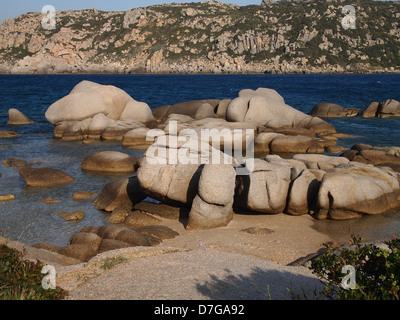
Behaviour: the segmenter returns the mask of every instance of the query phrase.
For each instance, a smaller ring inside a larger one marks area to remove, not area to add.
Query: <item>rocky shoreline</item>
[[[195,3],[175,3],[136,8],[130,10],[105,12],[96,9],[57,11],[54,26],[46,26],[45,15],[38,12],[27,13],[13,19],[7,19],[0,26],[0,73],[10,74],[116,73],[121,74],[154,73],[225,74],[267,73],[271,74],[334,73],[399,73],[397,56],[399,37],[397,22],[399,10],[395,2],[379,3],[371,1],[366,4],[358,0],[353,3],[357,16],[362,17],[357,26],[357,30],[346,30],[342,23],[345,16],[342,12],[344,2],[335,0],[327,2],[299,1],[274,1],[257,5],[241,6],[214,1]],[[382,22],[371,30],[377,19]]]
[[[87,144],[97,141],[118,141],[126,148],[141,149],[145,152],[143,158],[136,158],[120,152],[110,151],[98,152],[82,160],[81,169],[92,172],[132,173],[131,178],[117,179],[105,185],[99,194],[76,194],[76,197],[94,197],[93,206],[109,214],[109,224],[102,227],[86,227],[71,237],[67,246],[57,247],[48,243],[38,243],[33,246],[68,258],[71,264],[89,261],[97,255],[108,251],[133,247],[153,247],[180,237],[181,232],[174,231],[177,222],[187,232],[210,232],[228,228],[238,213],[244,220],[252,215],[284,215],[290,218],[309,217],[316,220],[327,219],[337,220],[361,218],[366,215],[379,215],[400,207],[400,147],[379,148],[367,145],[355,145],[349,150],[337,144],[338,139],[349,135],[337,132],[333,126],[321,118],[303,113],[286,104],[284,98],[275,91],[265,88],[240,90],[237,98],[230,100],[210,100],[188,101],[151,110],[146,103],[135,100],[119,88],[83,81],[74,87],[70,94],[52,104],[44,115],[54,127],[54,138],[69,141],[80,141]],[[58,170],[25,165],[16,159],[9,159],[9,165],[20,165],[20,174],[28,186],[50,187],[74,183],[74,178]],[[9,123],[33,123],[15,110],[10,110]],[[60,213],[67,220],[84,220],[84,212]],[[267,236],[271,230],[267,228],[246,226],[250,233]],[[390,106],[392,116],[397,116],[396,103],[382,104]],[[248,155],[249,145],[253,146],[255,153]],[[2,137],[15,136],[10,132],[3,132]],[[165,221],[175,222],[174,227],[165,225]],[[386,108],[378,107],[381,112]]]

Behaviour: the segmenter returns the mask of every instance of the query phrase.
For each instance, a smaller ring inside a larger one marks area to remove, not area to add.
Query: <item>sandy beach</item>
[[[246,215],[236,214],[230,224],[226,227],[210,230],[185,230],[183,221],[162,219],[162,224],[178,232],[181,236],[166,240],[156,247],[136,247],[105,252],[93,258],[89,262],[71,266],[64,266],[57,264],[57,254],[53,254],[42,249],[27,248],[27,258],[40,260],[55,266],[57,271],[57,284],[70,292],[68,299],[79,300],[115,299],[120,300],[156,300],[249,299],[293,299],[288,289],[300,294],[304,290],[310,299],[314,296],[315,288],[320,287],[320,282],[306,266],[286,266],[296,260],[314,254],[323,247],[322,243],[332,240],[325,235],[313,230],[314,219],[310,216],[295,217],[283,214],[273,215]],[[268,229],[266,235],[250,234],[241,230],[250,228]],[[102,267],[108,259],[120,259],[121,256],[122,262],[107,270]],[[9,245],[17,245],[11,241]]]

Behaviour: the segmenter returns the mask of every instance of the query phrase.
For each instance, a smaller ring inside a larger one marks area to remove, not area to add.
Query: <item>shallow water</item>
[[[36,167],[50,167],[62,170],[75,178],[75,182],[65,187],[44,189],[26,188],[23,179],[19,176],[18,171],[0,164],[0,194],[14,194],[17,200],[0,203],[0,233],[14,240],[20,240],[28,244],[45,241],[61,246],[66,244],[71,234],[88,225],[98,226],[107,224],[107,215],[92,206],[92,199],[79,202],[72,200],[72,193],[78,191],[100,192],[105,183],[116,178],[116,175],[94,174],[81,171],[80,164],[85,157],[95,152],[103,150],[112,150],[121,151],[136,156],[142,156],[142,151],[123,148],[120,143],[98,143],[85,145],[80,142],[65,142],[53,139],[52,134],[53,128],[44,117],[44,113],[52,103],[66,95],[78,83],[83,80],[89,80],[104,84],[114,85],[126,91],[137,100],[147,102],[152,108],[189,100],[235,98],[240,89],[264,87],[275,89],[283,96],[288,104],[304,112],[308,113],[316,103],[325,101],[337,103],[345,107],[356,107],[363,109],[373,101],[383,101],[390,98],[400,100],[400,75],[56,75],[0,76],[0,130],[12,130],[21,133],[20,137],[8,139],[0,139],[0,161],[14,157],[33,162]],[[356,143],[366,143],[378,146],[400,146],[400,119],[364,119],[358,117],[342,119],[328,119],[338,131],[354,134],[352,138],[340,139],[338,144],[350,147]],[[395,212],[376,217],[369,217],[348,221],[315,221],[315,228],[321,232],[347,238],[350,233],[358,233],[371,238],[387,238],[400,232],[400,214]],[[8,108],[17,108],[36,122],[32,125],[20,126],[7,126]],[[66,222],[57,216],[60,211],[71,211],[80,209],[86,212],[86,218],[78,223]],[[40,201],[46,198],[57,198],[59,203],[47,205]]]

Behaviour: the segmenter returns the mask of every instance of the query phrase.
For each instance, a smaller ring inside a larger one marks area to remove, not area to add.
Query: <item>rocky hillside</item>
[[[102,12],[95,9],[88,10],[56,12],[56,29],[45,30],[42,25],[44,15],[40,13],[29,13],[4,21],[0,26],[0,72],[5,73],[135,73],[139,72],[160,73],[178,72],[195,73],[239,73],[243,72],[292,73],[351,72],[395,72],[400,70],[400,3],[365,0],[354,0],[350,2],[339,0],[313,1],[286,0],[264,0],[261,5],[240,6],[218,2],[207,2],[160,5],[120,12]],[[345,5],[353,5],[355,9],[356,27],[345,29],[341,23],[346,14],[341,11]]]

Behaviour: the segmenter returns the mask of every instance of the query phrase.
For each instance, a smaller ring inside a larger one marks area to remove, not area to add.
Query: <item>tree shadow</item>
[[[239,275],[233,274],[229,269],[225,269],[226,275],[220,278],[212,274],[210,280],[196,285],[198,291],[205,296],[213,300],[314,300],[322,297],[318,294],[323,290],[324,285],[319,279],[283,270],[266,270],[255,266],[249,275]]]

